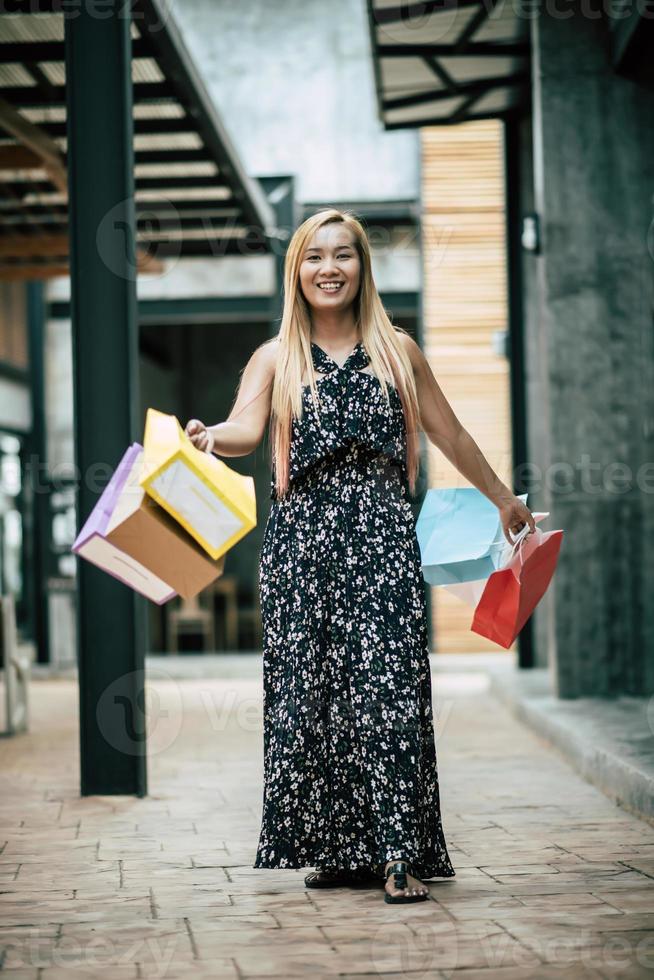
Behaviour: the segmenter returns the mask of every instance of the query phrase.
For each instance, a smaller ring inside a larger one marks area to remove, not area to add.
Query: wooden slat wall
[[[26,369],[28,365],[28,346],[27,329],[26,288],[23,282],[0,283],[0,361],[12,366]]]
[[[500,121],[488,120],[447,127],[421,128],[424,280],[424,349],[433,371],[456,414],[504,482],[511,484],[511,447],[508,361],[492,349],[492,333],[507,327],[502,129]],[[434,645],[437,652],[502,651],[500,647],[469,630],[473,610],[439,588],[433,588]],[[437,487],[470,485],[435,447],[429,444],[429,485]]]

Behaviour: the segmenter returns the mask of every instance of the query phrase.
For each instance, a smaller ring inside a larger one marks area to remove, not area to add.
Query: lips
[[[317,287],[322,291],[326,293],[335,293],[339,292],[342,288],[344,284],[342,281],[334,282],[317,283]]]

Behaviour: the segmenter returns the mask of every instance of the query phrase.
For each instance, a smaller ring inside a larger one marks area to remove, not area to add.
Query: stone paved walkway
[[[13,979],[69,980],[138,978],[362,977],[509,980],[654,977],[654,828],[615,808],[599,791],[580,780],[557,754],[520,726],[486,690],[482,674],[434,674],[444,831],[458,876],[430,883],[431,902],[406,907],[385,905],[381,889],[309,891],[303,887],[303,872],[252,869],[260,818],[261,786],[260,678],[174,680],[155,667],[149,686],[150,727],[149,796],[141,800],[131,797],[79,797],[76,684],[70,679],[34,681],[31,693],[32,730],[29,735],[0,741],[0,970]]]

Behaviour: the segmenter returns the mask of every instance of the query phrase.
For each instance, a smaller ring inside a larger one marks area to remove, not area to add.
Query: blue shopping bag
[[[480,490],[474,488],[435,488],[428,490],[419,513],[416,529],[421,556],[421,562],[424,579],[431,585],[441,585],[485,579],[499,567],[503,549],[506,541],[499,517],[499,510]],[[519,494],[517,498],[526,503],[527,494]]]

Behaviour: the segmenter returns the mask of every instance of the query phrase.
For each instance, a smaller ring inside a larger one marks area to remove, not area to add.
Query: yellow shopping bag
[[[183,430],[176,417],[149,408],[147,412],[144,439],[144,456],[140,482],[145,491],[176,519],[213,559],[218,559],[256,525],[256,504],[253,478],[239,474],[215,456],[197,449]]]
[[[213,561],[205,551],[139,484],[144,448],[134,442],[125,452],[114,473],[76,539],[71,550],[159,605],[179,595],[186,599],[194,597],[224,572],[224,557]]]

